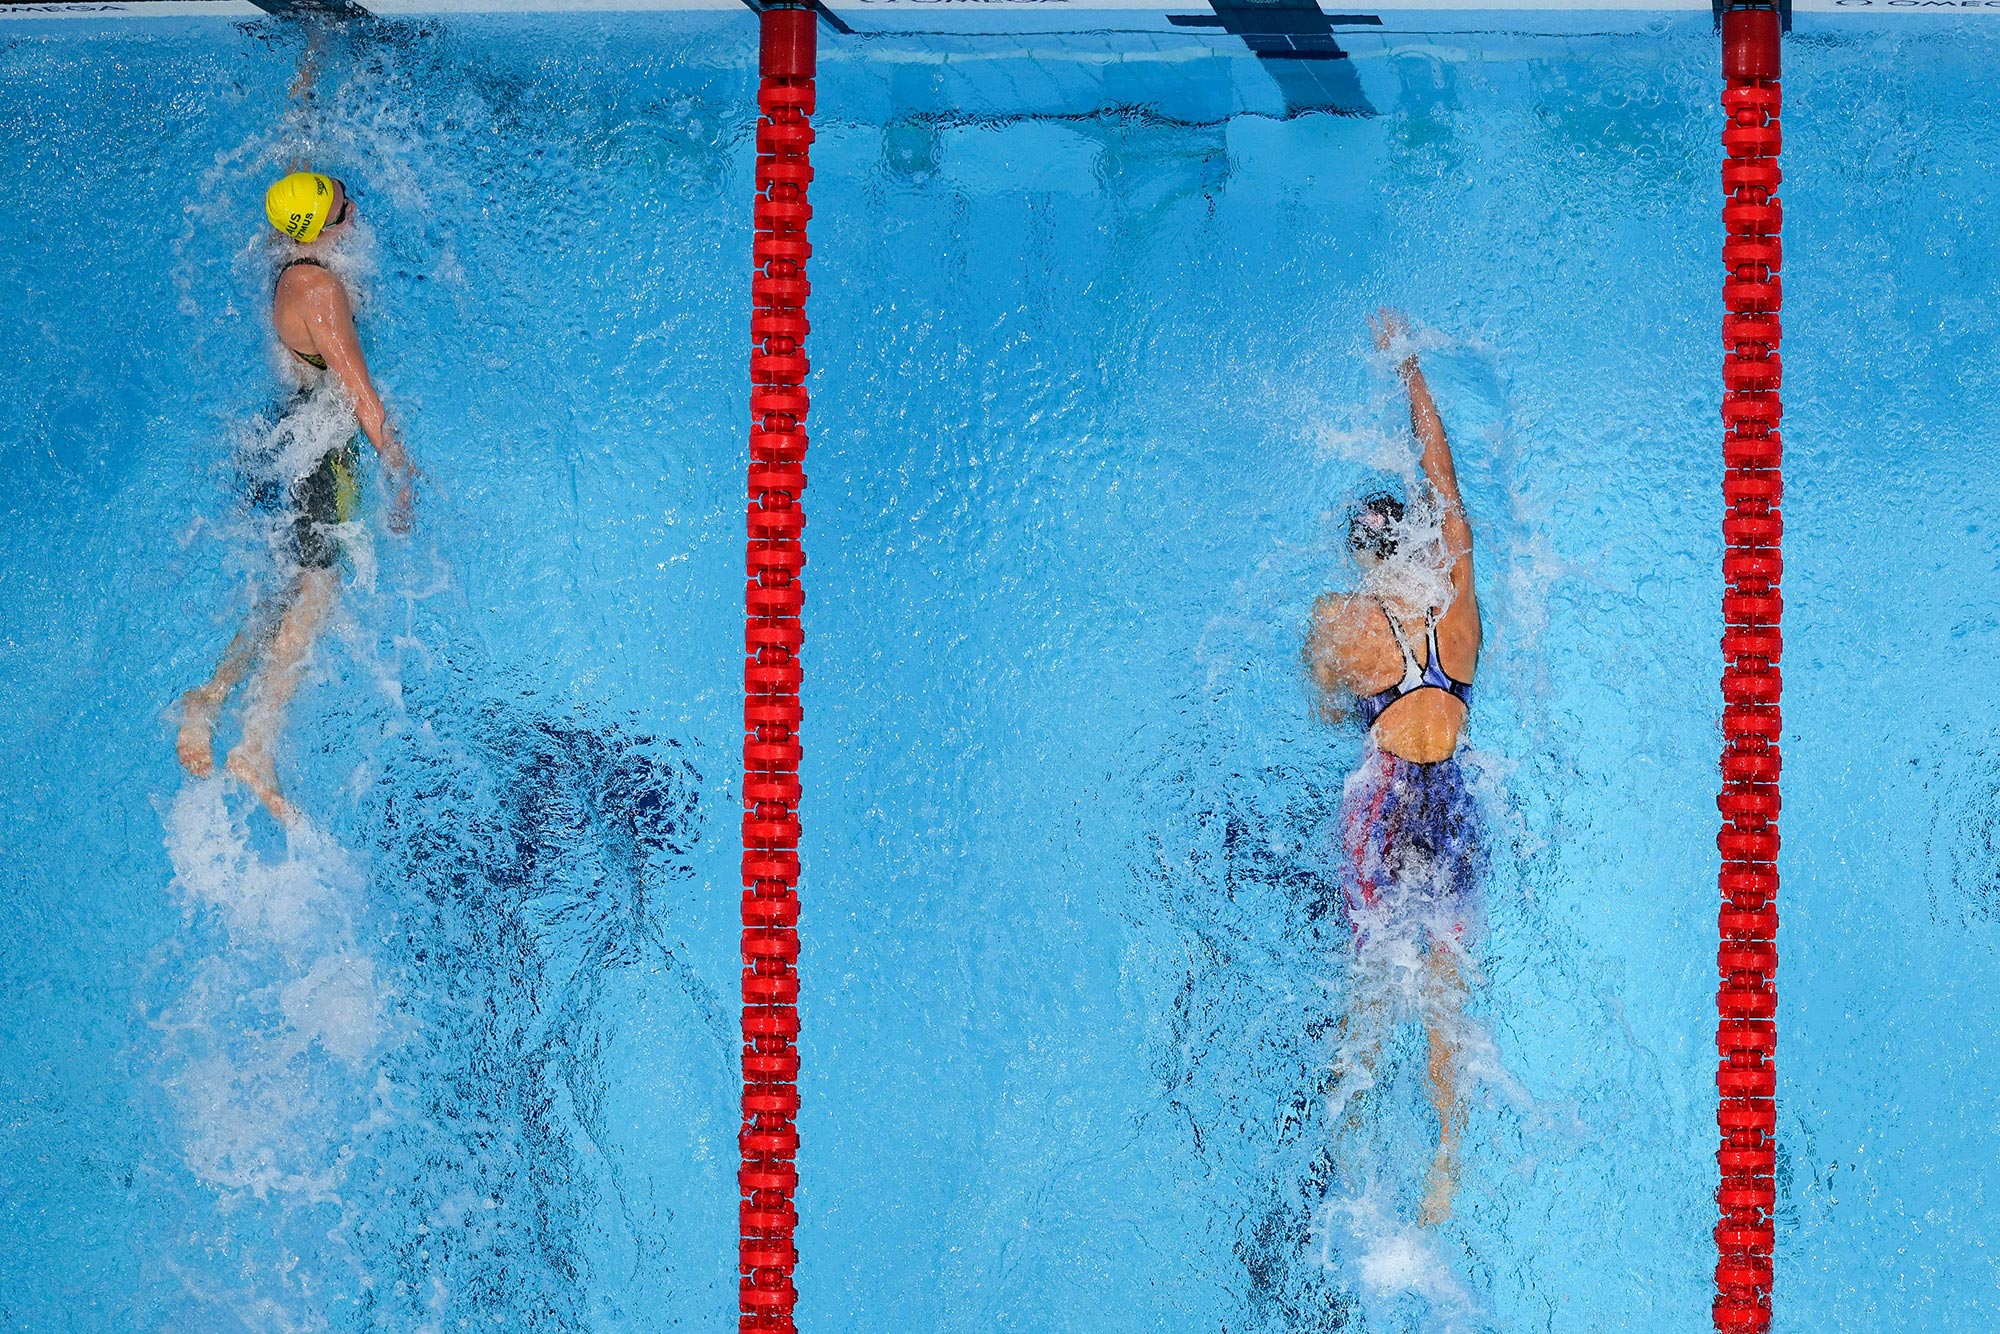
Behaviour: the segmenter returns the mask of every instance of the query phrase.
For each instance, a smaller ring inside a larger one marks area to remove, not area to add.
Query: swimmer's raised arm
[[[1422,447],[1421,467],[1441,506],[1440,522],[1446,543],[1453,556],[1452,578],[1459,597],[1471,596],[1471,562],[1473,539],[1458,487],[1450,445],[1440,417],[1414,352],[1398,367],[1409,393],[1412,428]]]
[[[1404,356],[1397,368],[1409,394],[1411,427],[1421,447],[1420,466],[1440,505],[1442,534],[1453,559],[1450,575],[1456,596],[1446,615],[1470,620],[1472,631],[1477,636],[1478,614],[1472,567],[1473,538],[1460,495],[1449,440],[1413,349]],[[1408,332],[1407,323],[1399,313],[1385,308],[1372,322],[1379,348],[1387,350]]]
[[[324,28],[315,23],[310,32],[307,48],[302,58],[299,70],[289,90],[290,97],[296,102],[304,102],[312,97],[316,80],[318,59],[324,40]],[[303,164],[293,169],[300,170],[308,169]]]

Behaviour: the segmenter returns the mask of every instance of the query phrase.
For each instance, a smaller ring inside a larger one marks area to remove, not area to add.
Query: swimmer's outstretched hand
[[[1400,361],[1405,368],[1415,361],[1415,348],[1409,344],[1410,328],[1408,320],[1399,310],[1385,306],[1369,319],[1378,350],[1385,352],[1395,350],[1399,343],[1404,354]]]
[[[392,533],[398,536],[408,536],[412,528],[413,506],[414,469],[406,469],[401,473],[399,483],[388,513],[388,525]]]
[[[415,484],[420,472],[399,448],[395,460],[387,462],[387,475],[396,487],[388,510],[387,523],[391,533],[401,538],[408,536],[412,528]]]
[[[387,478],[395,484],[395,491],[387,517],[388,528],[396,537],[408,536],[412,526],[414,486],[420,473],[396,432],[386,428],[379,436],[371,434]]]

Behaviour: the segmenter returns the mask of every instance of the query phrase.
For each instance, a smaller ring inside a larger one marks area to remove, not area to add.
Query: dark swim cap
[[[1406,512],[1404,503],[1388,492],[1377,492],[1364,497],[1350,516],[1349,545],[1351,551],[1370,554],[1378,559],[1386,559],[1394,555],[1397,548],[1395,529],[1403,520]]]

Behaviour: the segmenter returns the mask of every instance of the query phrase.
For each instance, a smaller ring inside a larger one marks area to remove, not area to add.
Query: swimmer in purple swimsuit
[[[1398,1000],[1397,983],[1412,988],[1427,1031],[1429,1089],[1440,1133],[1418,1220],[1427,1226],[1445,1221],[1451,1210],[1464,1112],[1459,1098],[1464,960],[1478,921],[1478,885],[1484,857],[1477,805],[1456,757],[1481,642],[1481,626],[1472,573],[1472,534],[1461,503],[1448,439],[1414,352],[1400,361],[1427,491],[1415,508],[1435,518],[1435,527],[1411,516],[1403,502],[1384,492],[1364,498],[1350,519],[1349,549],[1363,577],[1355,593],[1325,593],[1316,604],[1305,656],[1332,718],[1345,711],[1333,703],[1351,695],[1368,733],[1364,755],[1346,784],[1340,819],[1342,889],[1355,940],[1355,964],[1335,1075],[1336,1097],[1350,1118],[1374,1076]],[[1401,316],[1385,309],[1374,323],[1378,346],[1387,351],[1408,332]]]

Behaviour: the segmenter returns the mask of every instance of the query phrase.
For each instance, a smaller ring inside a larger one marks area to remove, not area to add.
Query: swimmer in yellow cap
[[[317,461],[291,458],[292,475],[277,480],[290,518],[291,554],[298,567],[278,598],[254,610],[207,682],[183,695],[177,754],[185,769],[199,778],[214,772],[213,735],[221,706],[254,665],[241,739],[226,759],[229,773],[250,788],[281,821],[292,817],[275,775],[274,747],[309,652],[338,589],[334,566],[340,550],[340,529],[358,518],[361,464],[347,431],[338,431]],[[266,193],[266,212],[272,226],[289,240],[272,299],[272,322],[298,383],[288,412],[318,398],[331,380],[379,456],[395,488],[388,519],[392,532],[406,535],[411,523],[413,468],[368,373],[346,288],[324,259],[349,228],[356,205],[341,181],[316,172],[297,171],[274,183]],[[296,428],[285,434],[294,443],[309,436]]]
[[[328,225],[339,227],[345,225],[351,204],[341,183],[320,173],[296,171],[271,184],[266,193],[266,214],[272,226],[293,241],[309,244],[316,241]]]

